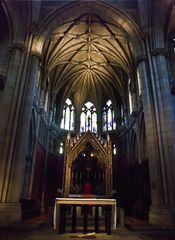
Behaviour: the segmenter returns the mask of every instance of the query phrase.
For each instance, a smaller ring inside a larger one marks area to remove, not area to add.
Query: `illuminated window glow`
[[[61,154],[63,154],[64,150],[63,142],[60,143],[59,152]]]
[[[116,123],[115,119],[113,106],[111,100],[108,100],[105,107],[103,108],[102,121],[103,127],[103,131],[108,131],[115,130],[116,128]]]
[[[113,155],[117,155],[117,149],[116,144],[113,144]]]
[[[72,103],[70,99],[67,99],[64,106],[63,111],[63,117],[61,121],[61,128],[67,130],[71,131],[74,130],[74,105],[73,107]]]
[[[80,132],[87,132],[88,130],[95,133],[97,132],[97,115],[95,106],[90,102],[86,102],[88,103],[85,103],[82,109],[82,112],[80,118]]]

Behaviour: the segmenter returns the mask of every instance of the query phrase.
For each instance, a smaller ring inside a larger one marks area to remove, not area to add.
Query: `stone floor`
[[[55,240],[88,239],[86,238],[78,238],[79,233],[74,234],[68,233],[60,235],[56,234],[51,225],[46,222],[46,219],[38,219],[36,220],[32,220],[30,221],[17,223],[7,227],[0,228],[0,240]],[[175,240],[175,229],[163,229],[157,226],[151,226],[147,223],[141,223],[138,221],[134,222],[130,220],[126,225],[128,227],[118,227],[116,232],[111,235],[103,234],[105,233],[100,233],[95,235],[95,239],[100,240]]]
[[[70,233],[59,235],[58,236],[51,226],[45,225],[46,226],[42,226],[40,229],[34,230],[31,232],[21,232],[21,234],[17,233],[16,237],[15,234],[11,235],[9,233],[3,233],[2,236],[0,232],[0,239],[5,240],[60,240],[79,239],[88,239],[86,238],[80,238],[78,237],[79,233],[73,234]],[[136,240],[149,239],[144,237],[144,238],[140,236],[136,233],[131,231],[129,231],[125,228],[119,228],[115,234],[111,235],[109,235],[101,233],[95,235],[95,239],[102,240]]]

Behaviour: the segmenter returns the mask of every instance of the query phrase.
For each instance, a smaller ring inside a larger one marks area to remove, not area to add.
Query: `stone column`
[[[171,82],[166,50],[160,48],[156,49],[152,52],[153,56],[153,68],[155,75],[154,85],[155,89],[154,96],[154,101],[157,101],[157,105],[156,118],[158,132],[160,153],[160,161],[161,167],[165,170],[162,173],[164,192],[166,193],[165,204],[171,207],[175,215],[175,183],[174,176],[175,168],[174,164],[175,148],[175,134],[174,136],[175,128],[175,119],[174,112],[173,108],[174,108],[172,97],[169,84]]]
[[[38,71],[39,59],[37,55],[33,55],[33,53],[32,53],[28,77],[27,79],[24,93],[25,95],[23,99],[23,103],[21,115],[20,127],[18,133],[18,142],[16,148],[16,153],[14,154],[15,160],[15,169],[19,169],[19,171],[21,175],[15,171],[13,173],[13,180],[9,186],[9,191],[7,197],[9,200],[13,198],[18,199],[21,193],[21,185],[23,182],[23,177],[25,165],[25,161],[24,161],[26,153],[26,149],[28,142],[28,135],[31,117],[33,101],[34,93],[34,89],[37,77]],[[19,188],[15,193],[12,189],[16,189]]]
[[[16,146],[17,137],[16,139],[17,130],[19,127],[19,118],[21,103],[22,94],[22,90],[24,86],[24,82],[22,80],[22,74],[25,60],[24,59],[25,56],[23,50],[23,46],[18,44],[14,44],[9,50],[10,54],[8,69],[6,77],[6,82],[5,86],[1,100],[0,107],[0,157],[1,155],[0,164],[0,220],[0,224],[5,224],[11,221],[15,220],[19,220],[21,215],[21,210],[19,202],[19,194],[17,198],[8,198],[9,188],[10,183],[15,182],[11,173],[15,171],[19,175],[19,170],[15,168],[15,162],[14,155],[16,150],[15,146]],[[18,187],[10,190],[13,192],[18,192]]]
[[[32,114],[32,107],[34,99],[34,92],[36,84],[36,82],[38,79],[38,71],[39,67],[40,57],[37,53],[31,53],[31,61],[29,70],[28,81],[26,88],[25,98],[23,108],[23,112],[21,124],[20,129],[20,137],[19,141],[20,141],[18,153],[18,159],[25,159],[25,163],[24,161],[25,167],[25,171],[22,173],[25,174],[24,179],[23,190],[21,196],[23,198],[25,198],[29,196],[30,180],[32,172],[32,162],[35,159],[31,158],[30,157],[30,162],[27,166],[27,160],[26,155],[27,151],[26,150],[28,143],[29,137],[28,139],[30,123]]]
[[[169,195],[167,178],[168,174],[167,169],[168,163],[165,163],[165,156],[162,155],[162,151],[167,151],[166,144],[162,143],[163,134],[165,136],[167,133],[164,134],[164,126],[157,120],[162,118],[161,114],[162,108],[161,110],[160,105],[164,97],[166,98],[165,93],[161,93],[161,88],[155,85],[155,69],[153,72],[151,65],[150,60],[151,59],[147,60],[146,56],[142,56],[136,60],[138,60],[138,68],[140,75],[142,89],[143,103],[145,122],[147,142],[149,163],[151,190],[152,205],[150,206],[149,217],[149,221],[154,224],[172,225],[172,215],[170,209]],[[161,67],[159,64],[159,71],[165,71],[165,69],[161,69]],[[169,158],[169,153],[166,152],[167,156],[166,158]],[[172,138],[168,139],[163,140],[168,141]],[[164,108],[168,107],[165,104]],[[169,159],[166,159],[167,160],[169,163]],[[159,95],[159,98],[156,97]]]
[[[1,107],[7,108],[4,109],[4,113],[9,115],[5,119],[8,124],[7,125],[6,136],[4,136],[4,150],[2,154],[1,167],[2,174],[1,177],[1,189],[0,218],[0,222],[7,223],[16,220],[20,220],[21,214],[21,208],[19,202],[23,182],[24,166],[24,162],[26,150],[28,135],[29,126],[32,108],[33,98],[33,92],[35,84],[36,75],[38,68],[38,57],[34,56],[31,56],[25,51],[22,56],[22,50],[19,46],[15,46],[11,51],[12,51],[10,63],[8,69],[7,77],[6,90],[4,94],[4,101]],[[1,131],[6,130],[5,126],[2,126]],[[28,70],[29,74],[27,75]]]

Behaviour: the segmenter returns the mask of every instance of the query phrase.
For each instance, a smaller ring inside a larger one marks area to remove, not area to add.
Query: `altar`
[[[84,133],[79,133],[75,136],[71,137],[70,132],[68,135],[65,144],[64,166],[63,179],[63,198],[56,198],[54,212],[54,227],[59,235],[60,234],[64,233],[69,224],[69,231],[73,232],[77,232],[77,222],[81,220],[82,228],[83,233],[88,233],[88,223],[91,219],[91,227],[93,227],[93,231],[98,232],[103,220],[104,230],[107,234],[111,234],[111,230],[116,230],[117,211],[116,210],[116,200],[112,198],[112,191],[113,187],[112,178],[112,143],[108,134],[105,139],[100,136],[102,135],[94,134],[89,131]]]
[[[55,202],[54,213],[54,229],[58,232],[56,233],[61,234],[65,232],[66,226],[66,206],[72,207],[72,210],[73,208],[71,219],[72,217],[72,232],[76,232],[76,207],[81,206],[84,212],[83,215],[83,233],[87,233],[88,231],[88,206],[93,207],[95,207],[94,228],[94,232],[98,232],[99,228],[99,207],[104,207],[105,209],[105,230],[107,234],[111,234],[111,230],[116,230],[116,223],[117,215],[116,204],[116,200],[114,199],[103,199],[81,198],[56,198]]]

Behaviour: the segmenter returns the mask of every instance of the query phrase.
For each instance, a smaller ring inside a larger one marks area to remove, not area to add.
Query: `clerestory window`
[[[116,128],[116,123],[115,119],[113,106],[111,100],[108,100],[104,108],[103,107],[102,121],[103,131],[108,131],[115,130]]]
[[[85,103],[82,109],[81,115],[80,118],[80,132],[87,132],[88,130],[95,133],[97,132],[97,116],[96,109],[93,103],[89,102]]]
[[[73,131],[74,129],[74,118],[75,110],[73,105],[70,99],[67,99],[64,106],[63,111],[63,116],[61,122],[61,128],[66,130]]]

